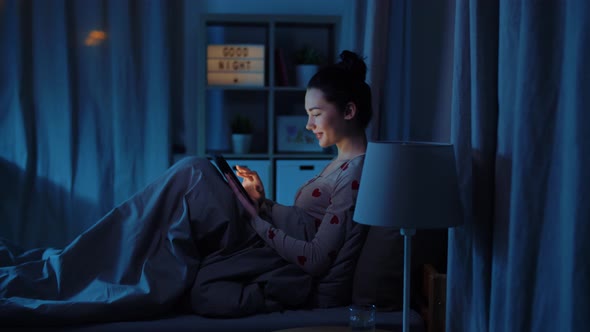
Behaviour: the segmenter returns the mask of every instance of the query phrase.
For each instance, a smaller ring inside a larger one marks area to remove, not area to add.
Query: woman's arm
[[[361,172],[352,170],[348,172],[343,172],[339,177],[333,191],[324,195],[330,194],[330,197],[321,197],[325,199],[329,199],[330,203],[322,219],[318,221],[319,227],[315,237],[309,241],[299,240],[289,235],[282,229],[273,225],[257,216],[251,219],[251,224],[260,236],[285,259],[299,266],[313,276],[320,276],[326,273],[330,268],[345,240],[347,225],[351,224],[358,188],[358,181]],[[315,190],[313,186],[307,189],[312,197]]]

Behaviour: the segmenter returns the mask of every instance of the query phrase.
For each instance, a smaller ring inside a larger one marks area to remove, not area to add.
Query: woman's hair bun
[[[364,82],[366,78],[367,67],[364,61],[365,60],[355,53],[347,50],[345,50],[340,53],[340,57],[341,61],[337,64],[342,68],[348,71],[352,77],[361,81]]]

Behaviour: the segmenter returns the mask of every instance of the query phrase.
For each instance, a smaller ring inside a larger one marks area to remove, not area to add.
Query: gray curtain
[[[182,93],[182,48],[177,47],[184,35],[175,32],[182,23],[182,2],[159,0],[144,1],[122,0],[47,1],[5,0],[0,3],[0,139],[0,236],[27,247],[64,245],[114,207],[168,168],[171,139],[169,114],[171,109],[183,109],[183,100],[175,94]]]
[[[369,135],[370,139],[450,142],[450,133],[454,16],[455,1],[407,1],[368,0],[358,2],[358,42],[367,58],[369,67],[368,78],[373,88],[375,117]]]
[[[385,79],[383,68],[387,67],[387,58],[388,46],[390,42],[387,37],[390,26],[390,1],[386,0],[359,0],[356,4],[356,35],[354,47],[354,51],[365,58],[367,66],[367,82],[371,86],[374,112],[373,120],[367,131],[369,140],[376,140],[379,136],[379,123],[382,116],[382,110],[381,105],[383,86]]]
[[[455,145],[466,216],[466,225],[450,230],[447,296],[447,331],[576,331],[588,329],[586,321],[590,314],[588,299],[590,292],[590,193],[588,189],[590,161],[590,138],[587,130],[590,123],[590,64],[590,3],[582,1],[521,1],[503,0],[498,2],[458,0],[456,8],[455,43],[452,119],[452,141]]]

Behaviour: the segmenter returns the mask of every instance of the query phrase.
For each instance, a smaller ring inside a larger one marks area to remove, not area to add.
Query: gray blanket
[[[44,248],[25,251],[0,240],[0,321],[5,325],[58,324],[142,319],[177,311],[190,311],[199,315],[219,317],[234,317],[303,306],[308,301],[312,286],[312,279],[297,267],[288,263],[281,258],[258,237],[247,221],[243,210],[214,166],[207,159],[187,158],[174,166],[154,182],[122,204],[114,209],[63,249]]]

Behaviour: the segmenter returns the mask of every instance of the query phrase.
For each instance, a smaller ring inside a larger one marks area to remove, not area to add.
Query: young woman
[[[12,322],[45,324],[56,319],[67,319],[67,323],[145,318],[179,309],[209,316],[237,316],[290,308],[345,305],[350,303],[353,270],[364,239],[365,228],[352,220],[367,141],[365,131],[371,117],[371,91],[365,82],[366,64],[355,53],[343,51],[339,63],[324,67],[310,80],[305,98],[305,110],[308,115],[307,129],[313,131],[322,147],[337,146],[337,158],[298,190],[294,206],[284,206],[265,199],[264,188],[256,172],[238,166],[238,174],[255,205],[237,193],[237,188],[228,186],[211,163],[206,159],[186,158],[173,166],[161,177],[112,211],[63,249],[39,249],[25,252],[0,244],[0,319],[4,322]]]

